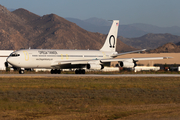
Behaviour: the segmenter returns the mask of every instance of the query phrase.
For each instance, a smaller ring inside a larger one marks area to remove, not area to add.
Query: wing
[[[132,63],[136,62],[140,60],[153,60],[168,59],[172,57],[150,57],[148,58],[121,58],[111,59],[113,58],[109,59],[105,59],[97,60],[98,59],[91,60],[93,59],[87,60],[77,60],[61,61],[56,61],[51,64],[51,67],[54,68],[64,69],[77,68],[85,68],[87,64],[100,65],[109,66],[110,64],[110,62],[114,62],[115,61],[120,62],[124,61],[125,62]]]
[[[121,61],[125,61],[130,60],[130,59],[135,61],[144,60],[155,60],[168,59],[173,58],[171,57],[147,57],[145,58],[123,58],[109,59],[104,59],[100,61],[103,62],[113,62],[117,61],[117,62]]]
[[[126,58],[120,59],[122,58],[118,59],[111,59],[101,60],[102,62],[103,64],[103,62],[106,63],[110,61],[113,62],[114,61],[118,61],[120,66],[122,67],[129,68],[133,68],[137,66],[136,62],[140,60],[155,60],[168,59],[172,57],[150,57],[148,58]]]
[[[70,60],[68,61],[54,61],[51,65],[52,68],[66,69],[75,68],[83,68],[87,65],[90,60]]]

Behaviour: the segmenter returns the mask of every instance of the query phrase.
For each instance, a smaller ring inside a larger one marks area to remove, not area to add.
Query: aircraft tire
[[[58,72],[58,70],[56,68],[54,71],[54,74],[57,74]]]
[[[85,70],[83,69],[81,73],[84,74],[85,74]]]
[[[78,69],[80,70],[75,70],[75,74],[85,74],[85,70],[83,69]]]
[[[82,74],[82,70],[81,69],[77,71],[79,71],[79,74]]]
[[[57,74],[61,74],[61,70],[57,70]]]
[[[75,70],[75,74],[79,74],[79,70]]]
[[[51,74],[55,74],[55,70],[51,69]]]
[[[53,74],[61,74],[61,70],[54,69],[56,70],[51,69],[50,73]]]
[[[19,74],[24,74],[24,70],[19,70]]]

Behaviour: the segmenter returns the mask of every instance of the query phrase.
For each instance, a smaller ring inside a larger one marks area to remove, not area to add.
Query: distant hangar
[[[0,70],[5,70],[6,68],[4,64],[5,63],[8,56],[13,52],[15,51],[13,50],[0,50]]]

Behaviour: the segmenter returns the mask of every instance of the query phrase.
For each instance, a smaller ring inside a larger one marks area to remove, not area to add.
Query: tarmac
[[[0,77],[180,77],[180,74],[0,74]]]

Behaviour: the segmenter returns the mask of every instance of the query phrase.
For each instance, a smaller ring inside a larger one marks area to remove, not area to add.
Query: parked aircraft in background
[[[77,74],[85,74],[85,69],[93,69],[100,70],[104,68],[104,66],[110,66],[111,61],[118,61],[121,67],[136,67],[136,62],[140,60],[149,60],[162,59],[166,59],[169,57],[161,57],[141,58],[130,58],[116,59],[115,57],[126,54],[143,51],[145,50],[140,50],[123,53],[118,54],[116,51],[117,36],[119,23],[119,20],[113,20],[112,26],[111,27],[104,44],[102,48],[99,50],[67,50],[47,49],[25,49],[16,51],[11,54],[10,55],[7,59],[6,66],[10,66],[18,68],[20,68],[19,73],[23,74],[25,69],[32,68],[42,68],[51,69],[51,74],[60,74],[62,69],[76,69],[75,72]]]

